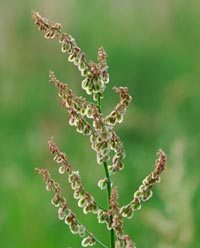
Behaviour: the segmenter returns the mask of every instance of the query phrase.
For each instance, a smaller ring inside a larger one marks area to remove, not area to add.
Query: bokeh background
[[[52,20],[63,23],[63,29],[75,37],[79,45],[86,53],[88,59],[95,60],[98,48],[103,44],[108,54],[111,80],[102,103],[104,113],[109,113],[119,100],[111,90],[114,85],[128,86],[134,98],[122,126],[117,126],[117,132],[123,140],[127,155],[125,162],[125,170],[114,177],[113,181],[119,186],[120,205],[128,202],[144,177],[152,170],[157,149],[162,147],[168,155],[167,168],[161,183],[154,190],[154,197],[142,206],[142,210],[137,212],[132,220],[124,222],[126,231],[136,242],[139,248],[157,247],[162,248],[179,248],[200,247],[200,217],[199,213],[200,205],[199,169],[200,135],[200,31],[199,27],[200,17],[200,3],[195,0],[138,1],[134,0],[93,1],[79,0],[22,0],[18,1],[0,0],[0,7],[0,200],[0,247],[5,248],[31,248],[80,247],[80,238],[70,233],[66,225],[57,218],[56,209],[49,205],[52,194],[45,192],[43,180],[34,172],[34,166],[48,167],[54,176],[62,185],[71,208],[77,209],[77,204],[72,197],[72,192],[66,182],[66,178],[57,174],[55,165],[47,147],[47,141],[52,135],[59,145],[68,155],[72,163],[80,172],[87,189],[94,194],[101,204],[106,204],[106,191],[100,192],[97,186],[97,180],[103,177],[103,168],[95,163],[95,153],[91,151],[88,139],[78,134],[73,127],[68,125],[65,110],[61,108],[56,89],[48,83],[48,70],[53,69],[61,80],[66,81],[77,94],[85,95],[80,86],[81,78],[76,68],[66,61],[66,57],[60,51],[60,46],[57,41],[44,40],[42,33],[37,30],[31,18],[31,10],[36,10]],[[81,210],[77,210],[78,216],[101,240],[108,244],[105,226],[96,224],[96,217],[88,215],[83,217]]]

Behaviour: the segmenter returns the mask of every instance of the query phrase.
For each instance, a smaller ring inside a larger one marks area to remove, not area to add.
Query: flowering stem
[[[102,163],[104,164],[104,168],[107,180],[107,190],[108,202],[108,206],[110,210],[110,205],[111,189],[111,185],[110,174],[109,174],[107,162]],[[112,228],[110,231],[110,248],[114,248],[115,246],[115,238],[114,231]],[[100,112],[101,112],[101,108],[100,95],[98,94],[97,102],[97,106],[98,106]],[[111,214],[111,224],[112,222],[113,217]]]

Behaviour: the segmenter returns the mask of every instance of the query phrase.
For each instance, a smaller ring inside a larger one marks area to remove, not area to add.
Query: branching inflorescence
[[[102,208],[91,194],[84,187],[78,171],[74,170],[66,154],[59,149],[52,139],[49,140],[49,149],[52,154],[55,161],[58,165],[60,174],[66,174],[69,182],[74,193],[74,197],[78,202],[78,206],[82,208],[85,214],[91,213],[96,214],[99,223],[105,223],[107,228],[110,232],[110,248],[135,248],[135,244],[128,235],[124,233],[123,222],[124,217],[131,218],[136,210],[140,210],[142,201],[147,201],[152,195],[152,189],[154,185],[160,182],[160,177],[165,167],[166,155],[162,150],[158,150],[158,155],[153,172],[144,179],[141,185],[134,194],[132,200],[124,206],[119,207],[118,200],[118,194],[116,186],[112,188],[111,176],[124,168],[125,151],[122,142],[114,129],[116,124],[122,122],[128,106],[132,100],[127,87],[113,87],[115,93],[119,94],[120,100],[111,113],[106,116],[104,116],[101,110],[101,101],[106,86],[109,82],[109,78],[107,62],[107,55],[103,47],[99,48],[97,56],[97,63],[91,62],[88,63],[82,50],[78,47],[74,38],[66,33],[61,32],[61,24],[52,22],[48,19],[44,18],[37,12],[32,12],[32,16],[39,29],[45,33],[45,38],[50,39],[57,38],[61,44],[61,51],[67,55],[68,61],[73,62],[80,72],[83,78],[81,85],[88,95],[92,95],[94,103],[88,102],[85,98],[78,96],[70,89],[68,85],[57,79],[53,71],[49,71],[49,81],[57,87],[62,104],[69,116],[69,124],[75,127],[77,132],[90,137],[91,147],[96,153],[97,163],[104,165],[105,177],[99,180],[98,185],[101,189],[107,189],[108,200],[108,204],[107,208]],[[97,239],[95,235],[89,232],[87,228],[79,221],[74,212],[70,209],[66,200],[61,193],[61,187],[50,176],[47,169],[35,169],[43,178],[46,183],[46,189],[55,193],[52,199],[52,204],[59,208],[58,213],[59,219],[64,220],[73,234],[77,234],[83,238],[81,245],[84,247],[97,244],[102,247],[108,247]]]

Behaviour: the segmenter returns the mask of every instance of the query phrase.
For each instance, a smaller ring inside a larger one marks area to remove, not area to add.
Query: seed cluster
[[[57,79],[54,72],[50,71],[49,76],[49,81],[55,84],[59,91],[59,97],[61,98],[63,105],[67,111],[70,117],[69,120],[69,124],[76,127],[77,132],[81,133],[84,135],[90,136],[90,140],[92,149],[95,150],[97,158],[97,163],[102,164],[110,160],[110,154],[113,149],[114,153],[112,160],[112,164],[108,166],[110,174],[116,173],[124,168],[122,161],[125,157],[125,151],[122,143],[120,139],[115,132],[113,127],[113,123],[116,123],[119,119],[118,120],[119,115],[124,115],[127,105],[131,102],[131,97],[128,93],[128,89],[124,87],[117,88],[117,87],[114,88],[115,92],[120,93],[120,103],[116,106],[114,112],[113,110],[111,114],[104,118],[98,107],[94,104],[89,103],[85,98],[76,96],[76,94],[65,84]],[[93,122],[90,125],[90,119]]]
[[[53,205],[58,208],[58,217],[60,220],[64,220],[65,224],[68,225],[72,233],[75,234],[79,235],[81,237],[85,237],[81,242],[85,244],[84,246],[90,246],[96,244],[93,234],[90,233],[86,230],[85,226],[81,224],[77,218],[75,213],[70,209],[67,203],[65,198],[63,197],[61,193],[61,189],[60,185],[51,178],[48,170],[41,168],[43,169],[36,168],[37,173],[41,175],[46,183],[46,187],[47,191],[54,191],[55,195],[53,197],[51,201],[52,205]],[[90,242],[86,242],[86,241],[89,237],[93,237],[93,238]],[[87,237],[86,238],[85,236],[89,233],[91,235]]]
[[[88,63],[85,58],[85,55],[82,50],[78,47],[74,38],[70,35],[61,32],[61,24],[52,22],[46,18],[43,17],[37,12],[32,11],[32,16],[36,25],[38,26],[39,30],[44,31],[45,35],[44,36],[45,38],[50,39],[57,38],[61,44],[61,51],[67,54],[69,62],[73,62],[78,68],[81,74],[84,78],[82,82],[82,87],[86,92],[87,94],[92,95],[94,100],[97,100],[98,94],[102,99],[106,85],[109,81],[109,75],[107,71],[108,67],[106,61],[107,55],[105,51],[101,46],[98,51],[98,55],[97,57],[98,63],[92,62]]]
[[[50,152],[54,155],[54,159],[59,166],[59,173],[63,174],[67,173],[69,184],[70,182],[71,187],[74,192],[74,198],[78,200],[78,206],[82,208],[83,208],[83,212],[86,214],[90,212],[96,214],[98,210],[97,204],[93,197],[90,193],[86,191],[82,183],[81,178],[78,171],[75,171],[72,166],[67,156],[62,152],[59,149],[51,138],[48,143]]]
[[[153,186],[161,181],[161,175],[165,167],[166,160],[166,156],[164,152],[160,149],[157,154],[158,155],[158,159],[156,159],[155,163],[155,167],[153,172],[144,179],[138,190],[134,193],[133,200],[127,205],[122,207],[120,211],[121,212],[123,217],[132,218],[133,214],[135,211],[140,209],[141,207],[141,202],[149,200],[152,196],[153,194],[152,190]]]
[[[106,115],[105,120],[109,125],[114,126],[117,124],[115,123],[121,123],[126,112],[127,107],[130,103],[132,99],[128,92],[128,88],[126,87],[113,87],[114,92],[119,94],[120,96],[120,101],[116,106],[112,112],[107,116]]]
[[[136,248],[135,244],[133,242],[130,238],[129,236],[124,233],[123,227],[122,214],[121,216],[119,205],[117,201],[119,196],[118,195],[117,189],[116,187],[112,189],[110,201],[110,205],[111,209],[110,210],[112,213],[112,227],[114,230],[117,238],[115,243],[115,247],[118,248]]]

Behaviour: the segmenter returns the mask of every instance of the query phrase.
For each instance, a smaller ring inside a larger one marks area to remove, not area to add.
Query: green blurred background
[[[48,83],[48,70],[53,69],[61,80],[66,81],[77,94],[85,95],[80,86],[81,78],[73,64],[67,63],[66,58],[60,51],[60,45],[55,41],[44,40],[42,33],[37,30],[31,19],[31,10],[39,11],[42,15],[63,24],[63,29],[75,37],[79,45],[86,53],[88,59],[95,60],[98,47],[104,46],[109,56],[109,70],[111,77],[102,105],[105,113],[109,113],[118,100],[111,89],[115,85],[128,86],[134,98],[122,125],[117,127],[117,131],[123,140],[127,155],[125,162],[125,170],[115,176],[113,180],[119,187],[121,205],[128,202],[144,177],[152,170],[157,149],[162,147],[168,155],[167,169],[163,177],[162,183],[155,188],[153,198],[142,206],[142,210],[137,212],[132,220],[124,222],[126,231],[136,242],[139,248],[157,247],[162,248],[175,248],[200,247],[200,196],[199,180],[200,100],[200,69],[200,2],[195,0],[138,1],[134,0],[114,1],[103,0],[99,1],[69,0],[27,0],[13,1],[1,0],[0,5],[0,157],[0,246],[4,248],[31,248],[80,247],[80,238],[70,233],[66,225],[57,218],[56,209],[50,206],[51,193],[45,192],[43,180],[34,173],[34,166],[48,167],[61,183],[72,209],[77,209],[77,204],[72,197],[72,192],[63,176],[57,175],[55,165],[46,145],[49,137],[54,136],[57,143],[69,156],[72,163],[80,172],[87,189],[94,194],[101,204],[106,204],[106,191],[100,192],[96,184],[97,180],[103,177],[103,167],[96,165],[94,152],[90,148],[88,138],[77,134],[74,128],[68,125],[65,110],[61,108],[56,89]],[[105,231],[105,225],[98,225],[94,216],[83,216],[81,211],[76,210],[81,219],[106,245],[108,236]]]

